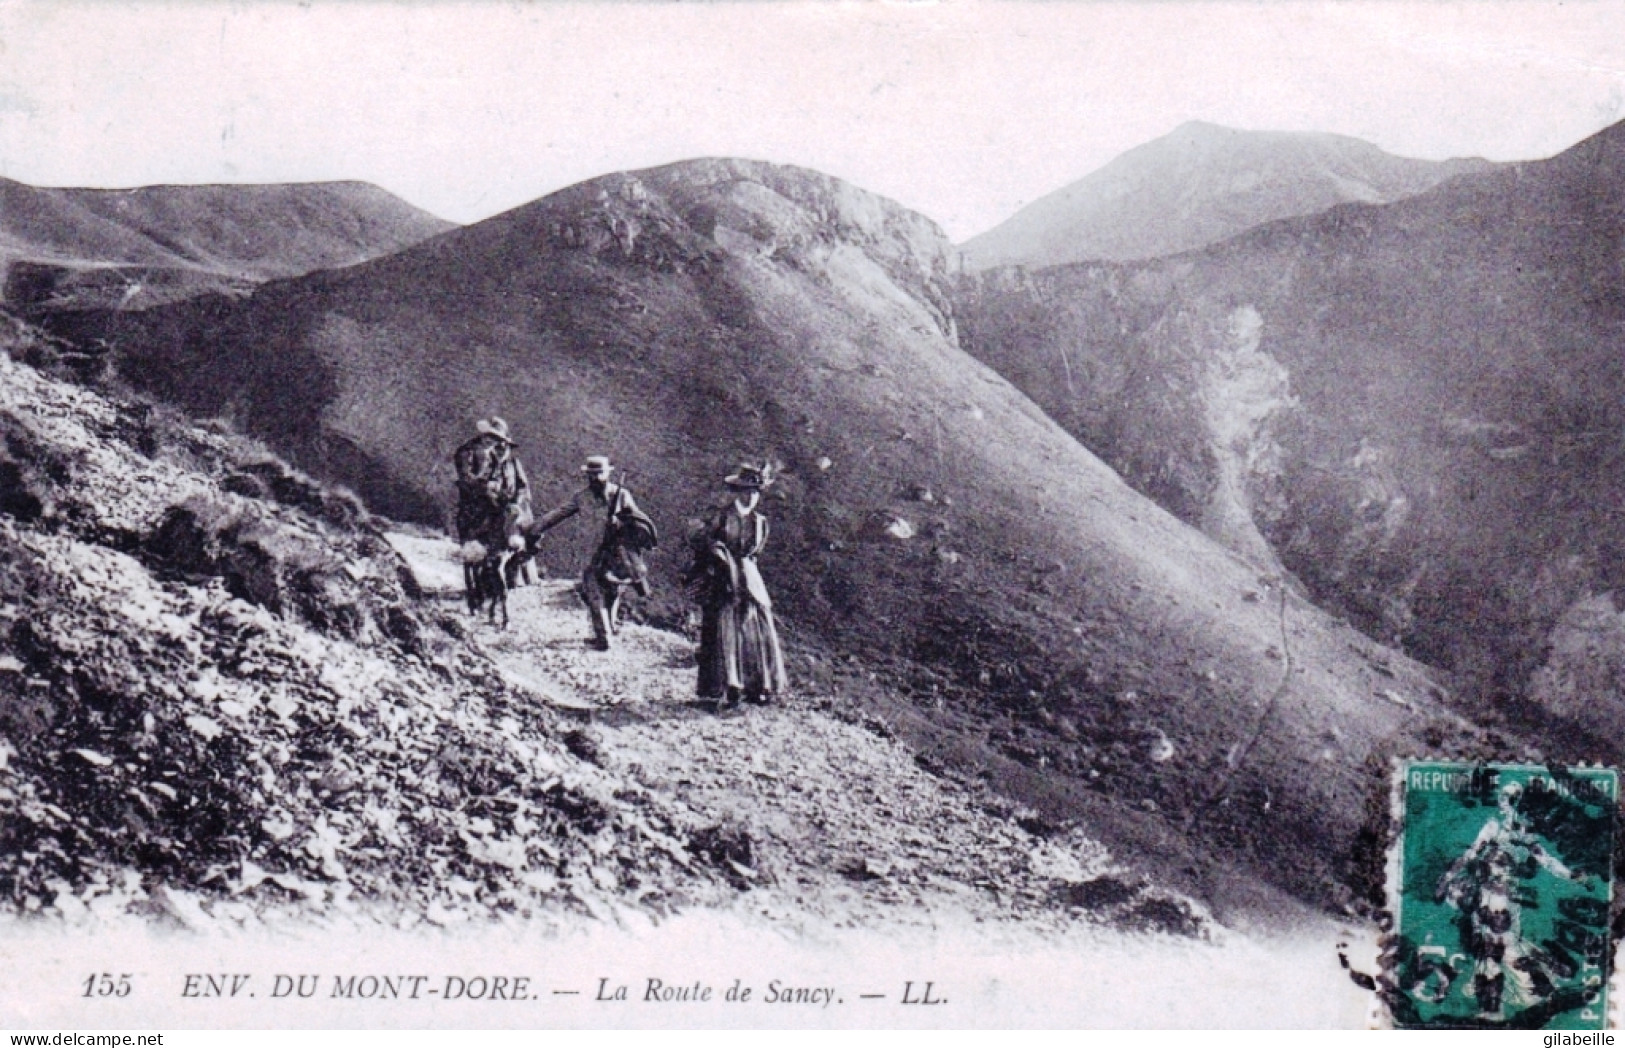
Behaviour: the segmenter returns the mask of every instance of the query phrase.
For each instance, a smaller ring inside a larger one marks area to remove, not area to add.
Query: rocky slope
[[[290,185],[156,186],[124,190],[38,188],[0,178],[0,301],[12,309],[35,312],[93,307],[141,308],[211,290],[244,290],[266,280],[296,276],[319,269],[349,265],[398,250],[454,227],[374,186],[355,182]]]
[[[1429,193],[1389,206],[1351,205],[1267,226],[1197,253],[1136,265],[1077,265],[1034,272],[996,271],[966,282],[958,304],[966,347],[1012,380],[1139,489],[1263,567],[1283,563],[1317,599],[1376,636],[1456,675],[1484,718],[1531,718],[1553,747],[1575,758],[1618,759],[1624,697],[1611,672],[1620,637],[1612,596],[1625,582],[1620,515],[1622,297],[1619,278],[1625,226],[1625,127],[1616,126],[1554,158],[1461,177]]]
[[[940,919],[1016,920],[1041,929],[1103,923],[1188,936],[1209,927],[1199,908],[1124,868],[1079,831],[1034,836],[1023,811],[980,786],[936,777],[838,693],[807,691],[793,704],[720,719],[691,705],[692,649],[680,636],[632,625],[610,657],[586,649],[580,612],[562,583],[517,592],[508,632],[473,625],[436,579],[458,578],[447,539],[386,533],[349,497],[316,484],[240,437],[193,427],[161,409],[64,384],[0,353],[0,914],[49,917],[94,927],[134,914],[195,928],[514,921],[533,928],[617,915],[740,906],[793,926],[928,924]]]
[[[973,271],[1007,265],[1042,267],[1092,260],[1126,261],[1148,259],[1200,248],[1277,219],[1318,213],[1343,203],[1387,204],[1425,191],[1460,174],[1487,169],[1491,165],[1481,160],[1425,161],[1396,157],[1357,139],[1328,134],[1245,131],[1190,121],[1164,137],[1127,152],[1099,170],[1027,206],[1006,221],[960,245],[965,267]]]
[[[201,416],[228,416],[313,472],[352,484],[375,510],[434,523],[445,519],[451,488],[449,456],[477,418],[494,412],[510,419],[544,504],[569,494],[585,454],[612,454],[669,537],[653,563],[662,596],[644,610],[652,622],[681,623],[676,577],[687,561],[684,533],[719,500],[719,477],[743,456],[769,456],[783,468],[767,508],[776,529],[763,565],[790,636],[812,658],[797,665],[797,685],[819,689],[843,674],[886,691],[896,732],[931,765],[987,777],[1056,826],[1080,819],[1121,853],[1143,856],[1190,890],[1240,901],[1270,884],[1324,903],[1370,889],[1369,803],[1383,792],[1384,757],[1455,733],[1423,671],[1335,622],[1280,585],[1271,569],[1246,563],[1134,492],[1001,377],[958,349],[947,281],[949,246],[932,223],[891,203],[814,172],[737,161],[700,161],[591,181],[373,263],[269,285],[244,301],[215,295],[163,310],[70,318],[61,334],[114,346],[127,378]],[[560,576],[579,570],[593,531],[590,523],[546,543],[544,564]]]

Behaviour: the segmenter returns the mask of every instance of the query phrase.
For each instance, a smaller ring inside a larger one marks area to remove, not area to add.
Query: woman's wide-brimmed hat
[[[587,458],[584,465],[580,466],[580,471],[586,474],[603,477],[607,477],[615,468],[607,456],[599,455],[594,455]]]
[[[487,419],[481,419],[476,424],[476,430],[480,433],[493,436],[511,445],[515,444],[510,435],[508,423],[500,417],[493,416]]]
[[[755,465],[742,462],[733,473],[724,478],[724,485],[737,490],[762,490],[773,483],[771,464]]]

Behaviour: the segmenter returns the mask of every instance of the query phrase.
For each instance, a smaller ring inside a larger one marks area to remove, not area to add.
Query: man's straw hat
[[[508,423],[500,417],[494,416],[487,419],[481,419],[476,424],[477,431],[483,434],[494,436],[506,443],[511,445],[515,444],[510,435]]]
[[[771,465],[765,464],[761,466],[742,462],[734,473],[724,478],[724,485],[739,490],[761,490],[769,486],[773,481],[771,474]]]

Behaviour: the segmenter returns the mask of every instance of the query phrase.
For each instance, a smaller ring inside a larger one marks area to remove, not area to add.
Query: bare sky
[[[273,2],[0,0],[0,174],[34,184],[127,186],[163,182],[250,182],[363,178],[449,219],[471,222],[593,175],[704,155],[739,155],[814,167],[902,201],[938,220],[957,241],[992,226],[1020,207],[1191,118],[1251,129],[1339,131],[1409,156],[1517,159],[1548,155],[1625,116],[1625,0],[1554,3],[1357,0],[1273,3],[959,0],[937,3],[836,2],[612,3]]]

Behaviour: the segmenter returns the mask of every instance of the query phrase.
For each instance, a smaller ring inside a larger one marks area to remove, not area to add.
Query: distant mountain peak
[[[1025,207],[1005,223],[962,244],[966,266],[977,270],[1013,263],[1037,267],[1091,260],[1130,261],[1174,254],[1207,246],[1270,221],[1323,211],[1341,203],[1388,203],[1427,191],[1451,177],[1490,166],[1484,161],[1427,161],[1396,157],[1363,140],[1331,133],[1241,130],[1195,119],[1154,140],[1126,152],[1097,171]]]

